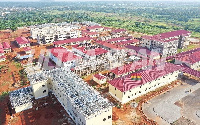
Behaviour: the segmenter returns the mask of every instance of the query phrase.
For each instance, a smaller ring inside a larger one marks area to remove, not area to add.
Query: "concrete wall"
[[[112,108],[113,107],[109,108],[109,110],[105,112],[105,111],[100,114],[96,115],[93,115],[95,116],[91,118],[86,120],[86,125],[112,125]]]
[[[43,80],[45,81],[38,82],[34,84],[31,84],[33,91],[33,92],[35,99],[38,99],[44,97],[48,95],[48,92],[47,81]]]
[[[29,103],[21,105],[22,106],[15,107],[15,112],[17,113],[28,109],[32,108],[32,102],[29,102]]]

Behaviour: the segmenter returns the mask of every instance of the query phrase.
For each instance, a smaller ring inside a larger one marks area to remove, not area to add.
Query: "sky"
[[[109,1],[107,0],[0,0],[0,2],[5,2],[9,1],[14,2],[19,2],[17,1],[22,2],[30,2],[45,1]],[[192,2],[199,2],[199,0],[140,0],[143,1],[176,1],[189,2],[187,1]],[[115,0],[118,1],[141,1],[139,0]],[[108,0],[111,1],[116,1],[114,0]]]

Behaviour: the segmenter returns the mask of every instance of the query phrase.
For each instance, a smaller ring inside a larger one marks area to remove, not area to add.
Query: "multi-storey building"
[[[94,39],[87,37],[80,37],[78,38],[68,39],[64,40],[56,41],[52,44],[54,44],[54,47],[62,47],[67,46],[79,44],[78,45],[80,44],[91,43],[91,41]]]
[[[41,98],[45,96],[47,96],[48,91],[52,92],[56,97],[61,104],[69,115],[74,121],[77,125],[100,125],[102,124],[107,125],[111,125],[112,123],[112,105],[108,100],[103,98],[100,94],[86,83],[78,76],[70,71],[69,69],[65,68],[58,68],[50,71],[46,71],[28,76],[31,86],[33,90],[33,95],[37,97],[37,98]]]
[[[119,101],[122,103],[126,103],[133,99],[138,97],[151,91],[155,90],[155,89],[168,84],[176,80],[181,73],[181,68],[176,66],[176,65],[169,63],[164,64],[166,65],[162,65],[156,66],[151,69],[144,70],[129,74],[128,75],[117,78],[114,79],[108,82],[109,84],[109,93]]]
[[[78,25],[76,24],[64,23],[60,23],[56,24],[50,23],[52,24],[46,24],[35,26],[31,26],[30,31],[31,29],[31,35],[33,39],[37,39],[40,44],[49,44],[55,42],[53,41],[61,40],[65,40],[71,38],[77,38],[82,36],[81,33],[82,32],[78,29],[82,28]]]
[[[185,47],[187,45],[189,45],[187,39],[190,35],[191,33],[189,31],[181,30],[176,30],[178,31],[174,31],[160,34],[152,36],[143,36],[142,38],[142,42],[141,46],[146,47],[151,50],[154,50],[158,52],[164,57],[173,55],[177,53],[177,49]]]

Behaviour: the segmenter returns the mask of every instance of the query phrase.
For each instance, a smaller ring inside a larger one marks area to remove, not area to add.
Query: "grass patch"
[[[189,44],[191,45],[188,45],[188,47],[183,49],[178,49],[178,53],[179,53],[191,50],[197,48],[198,46],[193,44]]]
[[[17,62],[14,62],[15,67],[19,69],[20,67],[21,69],[21,63]]]

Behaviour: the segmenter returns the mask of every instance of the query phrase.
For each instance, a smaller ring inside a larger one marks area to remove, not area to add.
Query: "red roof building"
[[[117,30],[113,30],[112,33],[116,33],[127,32],[127,30],[123,29],[115,29]]]
[[[105,47],[109,49],[120,50],[125,49],[123,47],[119,47],[117,46],[104,41],[96,41],[96,43],[103,46],[104,47]]]
[[[54,44],[57,48],[58,46],[59,45],[71,45],[73,43],[74,44],[78,42],[91,41],[92,39],[93,38],[85,37],[81,37],[77,38],[74,38],[65,40],[55,41]]]
[[[64,62],[73,61],[79,59],[81,59],[81,57],[74,55],[72,52],[68,51],[66,51],[68,50],[60,47],[56,47],[58,48],[54,48],[50,50],[51,54],[58,59],[64,63]]]
[[[0,49],[0,55],[4,55],[4,50],[2,49]]]
[[[96,74],[93,76],[99,80],[105,79],[106,77],[102,75],[98,74]]]
[[[0,49],[3,49],[3,46],[0,42]]]
[[[30,46],[30,41],[27,41],[29,40],[24,37],[18,37],[17,39],[16,37],[16,41],[19,47],[22,48],[20,47],[25,47]]]
[[[97,29],[105,28],[103,27],[98,25],[94,25],[94,26],[87,27],[88,30]]]
[[[123,66],[112,69],[111,72],[115,74],[115,77],[118,77],[124,75],[128,73],[135,72],[138,70],[144,69],[149,67],[147,66],[155,66],[154,62],[150,62],[149,60],[138,60],[140,61],[136,61],[132,63],[124,65]]]
[[[11,49],[11,47],[9,43],[7,42],[3,42],[2,45],[3,43],[3,48],[6,49]]]
[[[169,63],[165,63],[167,64],[156,67],[153,68],[148,70],[144,70],[137,72],[135,72],[141,74],[141,80],[137,81],[131,79],[131,76],[136,73],[134,73],[118,78],[112,79],[114,80],[109,81],[110,84],[122,92],[125,92],[130,90],[136,87],[147,83],[157,79],[166,75],[173,72],[181,69],[181,68],[176,66],[176,65]]]

